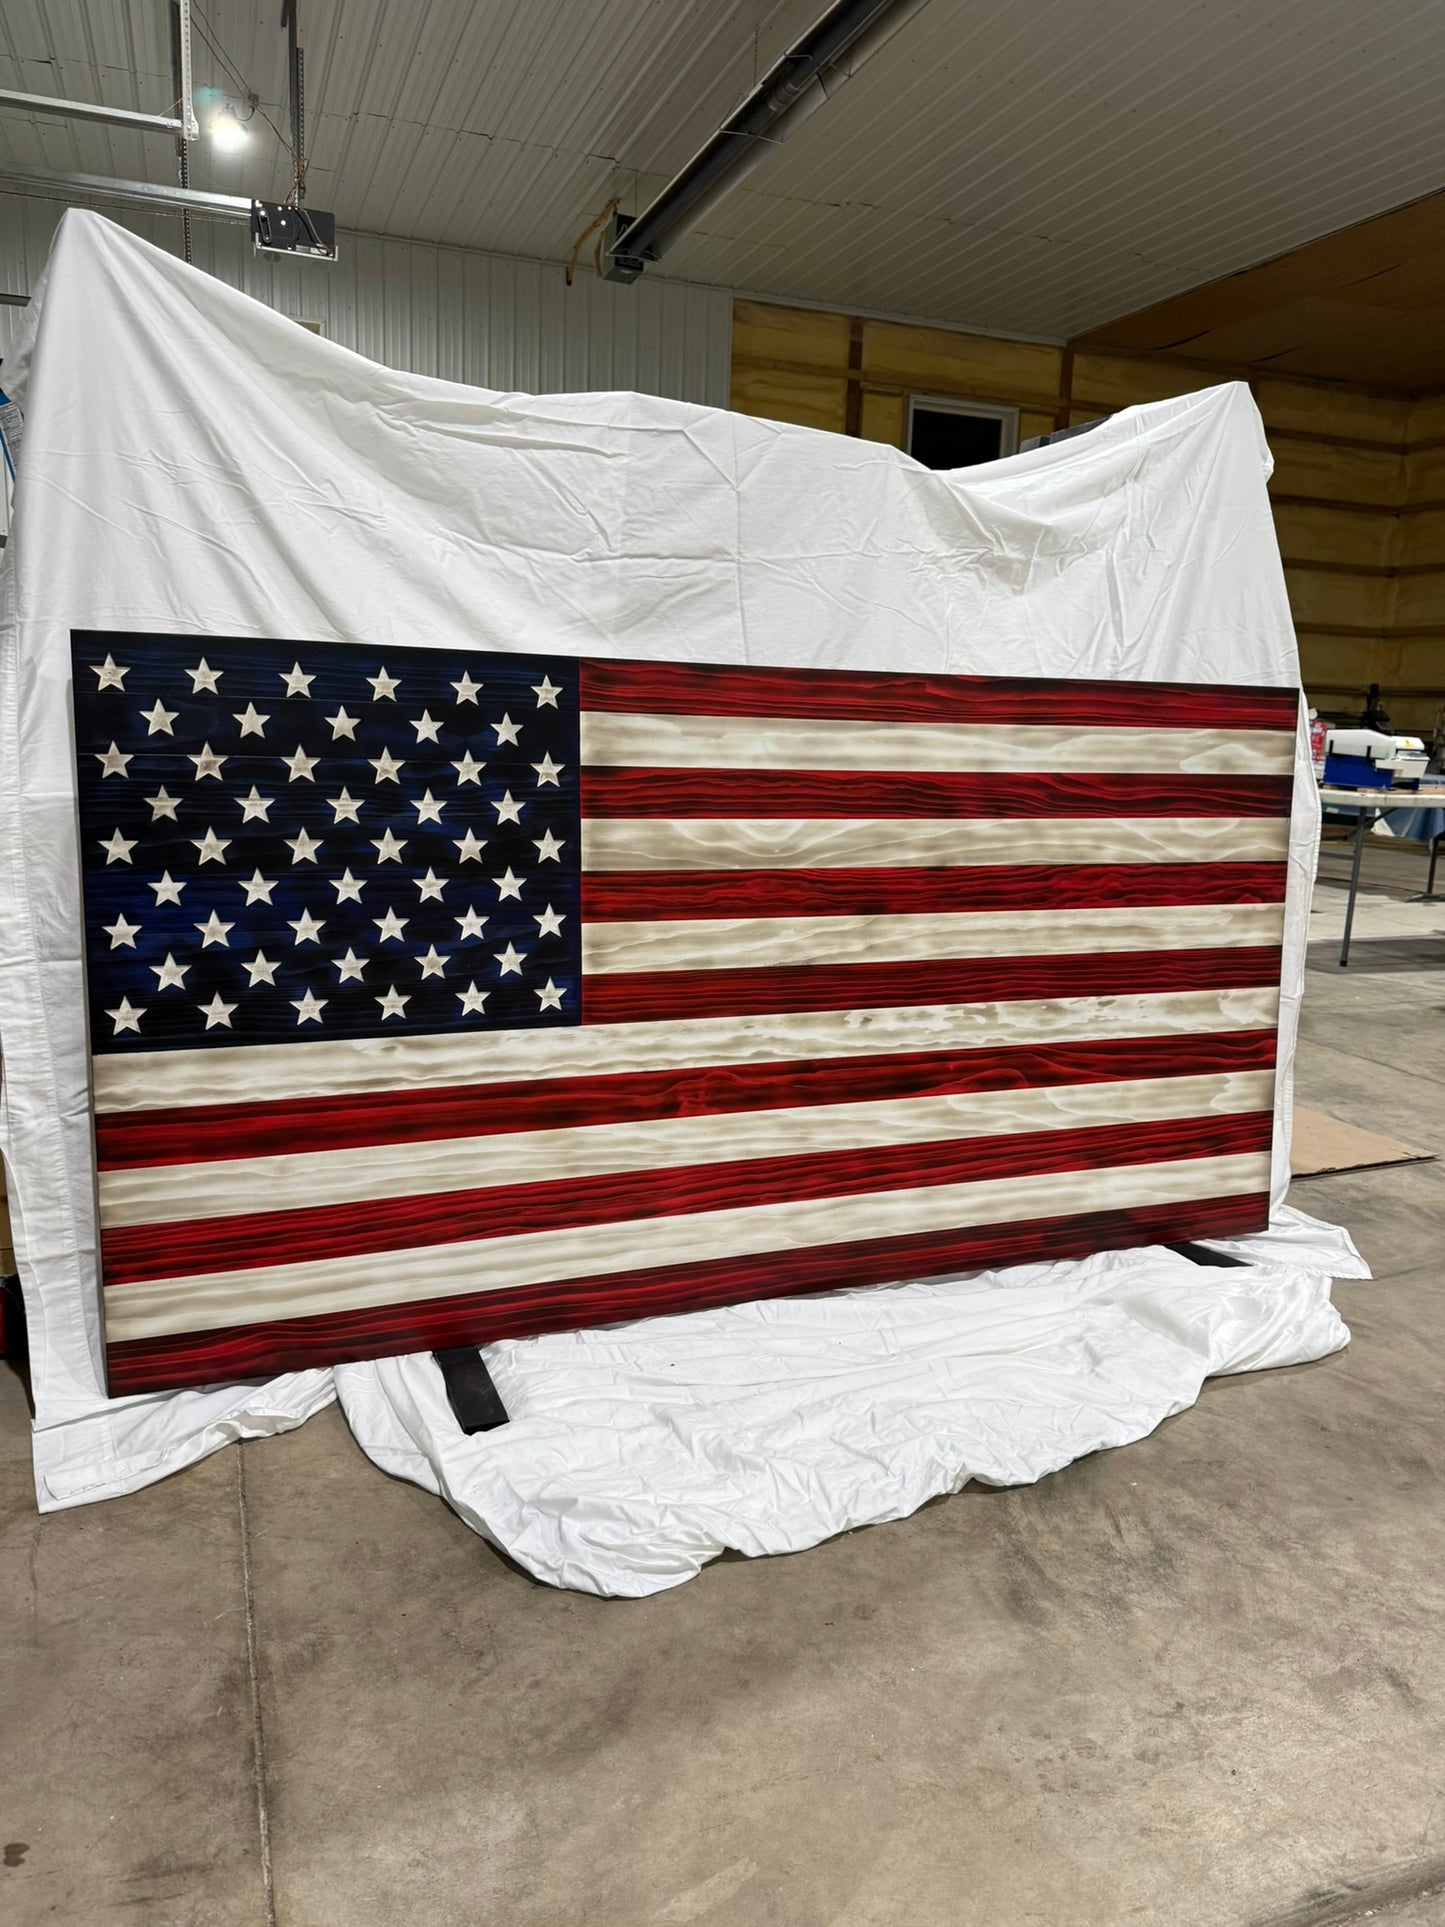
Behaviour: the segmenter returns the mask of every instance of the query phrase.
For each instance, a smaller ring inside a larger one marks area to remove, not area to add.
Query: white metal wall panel
[[[666,264],[675,277],[821,303],[1061,339],[1439,189],[1445,174],[1445,8],[1436,0],[1179,0],[1010,0],[1006,6],[931,0],[845,88],[686,236]],[[557,261],[614,195],[632,213],[701,144],[774,58],[824,6],[817,0],[394,0],[305,0],[309,196],[350,231]],[[4,0],[0,7],[0,85],[156,109],[170,94],[164,0]],[[197,82],[261,96],[254,138],[238,156],[193,144],[196,185],[281,198],[290,164],[263,116],[284,127],[284,41],[275,4],[206,0],[197,29]],[[0,158],[159,181],[175,179],[170,142],[134,132],[0,113]]]
[[[488,388],[542,393],[622,388],[725,407],[729,396],[731,299],[726,291],[648,276],[630,288],[600,281],[588,260],[569,289],[561,265],[344,233],[335,265],[283,261],[255,254],[243,225],[192,218],[195,265],[294,318],[320,322],[325,337],[390,366]],[[27,295],[40,275],[63,205],[55,199],[0,193],[0,290]],[[175,215],[107,208],[107,215],[172,253],[181,251],[181,224]]]

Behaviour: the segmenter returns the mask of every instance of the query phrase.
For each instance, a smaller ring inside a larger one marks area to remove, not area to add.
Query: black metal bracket
[[[433,1356],[442,1372],[450,1406],[461,1430],[468,1435],[491,1430],[507,1423],[509,1416],[486,1367],[479,1348],[473,1346],[434,1352]]]

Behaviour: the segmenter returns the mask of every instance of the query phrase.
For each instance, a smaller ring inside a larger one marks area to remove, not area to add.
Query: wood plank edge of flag
[[[1233,1196],[839,1245],[595,1276],[510,1292],[499,1306],[482,1293],[334,1314],[110,1344],[107,1350],[108,1390],[113,1397],[312,1368],[342,1358],[358,1361],[397,1355],[402,1320],[407,1351],[496,1342],[553,1330],[592,1328],[654,1316],[659,1287],[666,1286],[668,1315],[780,1297],[923,1280],[955,1271],[1084,1258],[1099,1252],[1158,1243],[1244,1235],[1267,1228],[1268,1191]]]

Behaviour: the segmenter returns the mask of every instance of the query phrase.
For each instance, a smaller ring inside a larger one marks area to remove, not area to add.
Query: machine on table
[[[1331,728],[1326,735],[1320,799],[1324,814],[1335,811],[1354,815],[1356,827],[1339,967],[1347,967],[1365,833],[1378,819],[1401,818],[1392,833],[1427,842],[1430,858],[1424,901],[1433,900],[1440,841],[1445,832],[1445,792],[1420,791],[1430,761],[1423,740],[1367,727]]]

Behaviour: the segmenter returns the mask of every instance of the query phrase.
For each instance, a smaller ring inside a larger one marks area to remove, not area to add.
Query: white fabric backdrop
[[[227,1442],[296,1425],[334,1395],[333,1373],[308,1371],[261,1384],[110,1402],[103,1394],[67,681],[71,627],[541,650],[721,662],[1295,685],[1295,645],[1265,489],[1269,460],[1257,411],[1239,384],[1127,412],[1076,441],[944,477],[891,449],[638,395],[502,396],[387,370],[324,341],[90,213],[70,212],[1,380],[26,410],[13,535],[0,576],[0,1124],[32,1336],[38,1502],[47,1509],[131,1490]],[[800,1546],[862,1519],[897,1515],[968,1476],[1032,1478],[1095,1445],[1137,1436],[1192,1396],[1204,1374],[1319,1355],[1344,1341],[1324,1274],[1360,1271],[1351,1249],[1321,1228],[1323,1260],[1185,1275],[1166,1253],[1020,1270],[963,1283],[780,1303],[489,1348],[489,1360],[522,1418],[488,1440],[460,1440],[425,1356],[338,1372],[352,1427],[377,1462],[431,1485],[544,1578],[608,1592],[675,1584],[722,1545]],[[1310,766],[1301,749],[1291,852],[1275,1159],[1277,1207],[1286,1187],[1290,1071],[1317,826]],[[768,1462],[741,1483],[700,1435],[754,1438]],[[1011,1385],[1027,1354],[1033,1377],[979,1411],[978,1384]],[[657,1440],[689,1438],[685,1461],[664,1467]],[[862,1435],[880,1456],[875,1474],[855,1476]],[[600,1442],[618,1474],[598,1498]],[[845,1359],[855,1342],[870,1354],[853,1380]]]

